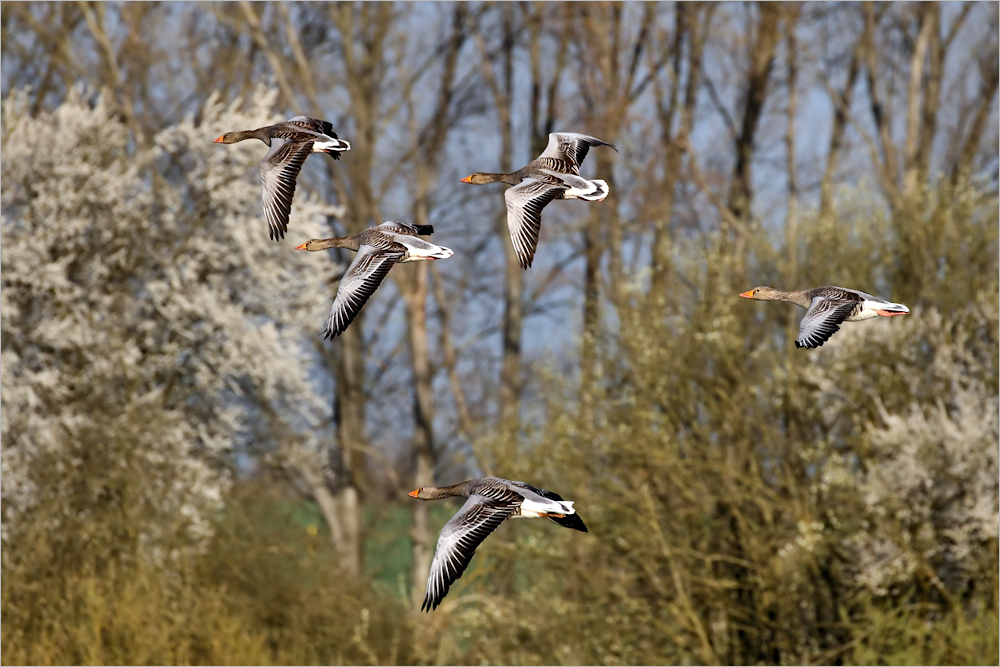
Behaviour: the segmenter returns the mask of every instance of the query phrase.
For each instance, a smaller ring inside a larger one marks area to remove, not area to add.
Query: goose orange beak
[[[471,179],[471,175],[461,179],[460,183],[461,182],[466,183],[472,183]]]
[[[307,250],[307,246],[306,248],[308,242],[307,242],[293,248],[296,250]]]
[[[417,498],[418,496],[419,489],[418,489],[409,493],[408,496],[412,497]]]
[[[749,299],[753,299],[753,290],[750,290],[739,294],[739,296],[745,298]]]
[[[222,143],[224,138],[224,135],[223,135],[214,140],[214,143]]]

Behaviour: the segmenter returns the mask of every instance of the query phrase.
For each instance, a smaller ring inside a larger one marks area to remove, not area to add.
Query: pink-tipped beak
[[[224,135],[223,135],[214,140],[214,143],[222,143],[224,138]]]
[[[749,299],[753,299],[753,290],[750,290],[739,294],[739,296],[745,298]]]
[[[296,250],[307,250],[307,246],[306,248],[308,242],[307,242],[293,248]]]
[[[461,179],[460,183],[461,182],[466,183],[471,183],[471,175]]]
[[[418,489],[409,493],[408,496],[412,497],[417,498],[418,496],[419,489]]]

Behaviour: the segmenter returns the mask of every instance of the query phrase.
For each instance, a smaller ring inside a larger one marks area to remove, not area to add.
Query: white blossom
[[[3,104],[2,268],[2,404],[4,535],[7,540],[49,489],[38,488],[28,470],[44,453],[59,461],[57,475],[72,476],[74,439],[93,432],[130,438],[143,478],[144,502],[183,521],[196,538],[208,534],[207,512],[217,506],[228,483],[218,456],[280,432],[306,446],[316,446],[329,410],[313,370],[329,264],[316,255],[292,252],[292,239],[322,236],[322,222],[333,209],[300,189],[295,198],[287,238],[281,243],[270,242],[262,215],[257,164],[266,148],[257,141],[223,147],[211,141],[221,133],[273,123],[273,93],[260,89],[249,112],[210,98],[198,122],[189,118],[157,134],[148,148],[136,143],[103,95],[92,106],[80,90],[53,112],[30,116],[25,93],[13,93]]]

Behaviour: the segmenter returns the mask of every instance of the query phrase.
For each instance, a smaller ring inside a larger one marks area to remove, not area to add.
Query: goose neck
[[[804,308],[809,308],[812,299],[806,294],[804,290],[788,291],[779,291],[778,292],[780,300],[792,303]]]
[[[468,496],[471,482],[464,482],[458,484],[445,487],[427,487],[426,490],[430,498],[435,499],[463,496]]]
[[[355,236],[347,237],[336,237],[325,239],[321,239],[309,243],[309,250],[324,250],[334,248],[344,248],[356,251],[360,248],[360,240]]]
[[[515,172],[511,173],[483,173],[484,179],[488,182],[502,182],[514,185],[518,184],[521,179],[519,172]]]

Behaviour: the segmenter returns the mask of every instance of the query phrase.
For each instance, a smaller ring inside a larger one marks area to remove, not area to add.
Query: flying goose
[[[366,302],[379,286],[394,264],[414,261],[444,259],[454,254],[451,249],[432,244],[417,236],[433,234],[433,226],[387,221],[379,225],[367,228],[352,236],[323,239],[312,239],[294,248],[298,250],[316,251],[334,248],[346,248],[358,252],[340,281],[327,323],[322,333],[323,338],[330,339],[341,334],[356,317]]]
[[[262,183],[263,208],[269,231],[269,237],[273,240],[283,239],[286,231],[297,177],[304,161],[311,152],[326,153],[339,160],[340,152],[351,150],[349,142],[338,139],[329,122],[304,116],[297,116],[286,121],[253,130],[226,133],[213,141],[217,143],[231,144],[255,137],[271,147],[259,164]]]
[[[880,316],[889,317],[909,314],[907,306],[886,301],[860,291],[834,286],[825,286],[788,292],[764,286],[760,286],[739,295],[744,298],[769,301],[786,301],[807,309],[800,325],[799,335],[795,343],[796,348],[815,348],[821,346],[839,329],[839,325],[846,321],[860,321]]]
[[[518,170],[508,174],[475,172],[460,182],[475,184],[502,182],[514,185],[504,192],[507,210],[507,221],[512,242],[521,268],[525,270],[531,266],[538,241],[542,209],[554,199],[581,199],[589,201],[601,201],[609,195],[609,185],[603,180],[587,180],[581,177],[579,168],[591,147],[606,146],[618,151],[615,146],[591,136],[575,133],[550,133],[547,146],[540,156]]]
[[[427,500],[461,496],[467,498],[465,504],[442,528],[428,578],[425,596],[420,610],[430,612],[440,604],[454,582],[462,576],[478,547],[506,518],[547,518],[562,526],[588,533],[586,525],[575,512],[572,501],[566,501],[558,495],[522,482],[493,477],[485,477],[446,487],[423,486],[409,493],[411,497]]]

